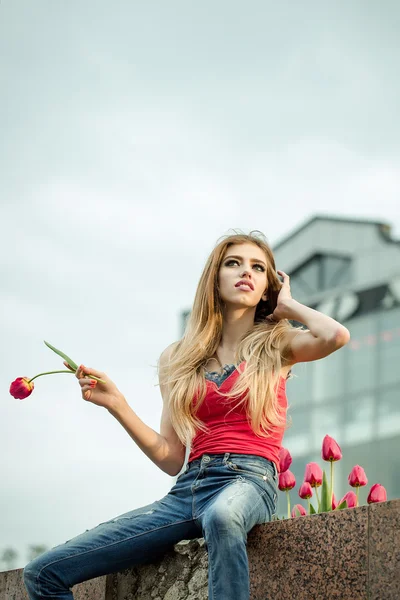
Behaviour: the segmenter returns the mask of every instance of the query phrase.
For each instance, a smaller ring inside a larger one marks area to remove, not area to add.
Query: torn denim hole
[[[152,509],[132,515],[128,516],[123,515],[114,519],[111,520],[111,522],[116,522],[125,519],[125,520],[129,520],[146,515],[151,515],[156,511],[153,509]]]
[[[247,484],[246,479],[239,475],[236,480],[234,484],[232,484],[235,489],[233,491],[232,495],[229,496],[227,500],[227,505],[230,505],[234,499],[238,496],[243,495],[245,492],[245,486],[242,484]],[[240,484],[240,485],[239,489],[238,489],[236,484]]]

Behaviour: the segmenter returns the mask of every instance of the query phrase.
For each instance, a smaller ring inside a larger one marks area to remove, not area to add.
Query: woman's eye
[[[235,260],[236,259],[231,259],[225,263],[225,266],[229,266],[231,263],[235,263],[239,264],[239,261]],[[265,271],[265,269],[261,264],[255,263],[253,266],[255,267],[256,266],[260,268],[263,273]]]

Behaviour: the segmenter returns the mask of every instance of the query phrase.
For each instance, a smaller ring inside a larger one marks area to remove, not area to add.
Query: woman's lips
[[[252,289],[249,285],[245,284],[235,285],[236,288],[245,291],[252,291]]]

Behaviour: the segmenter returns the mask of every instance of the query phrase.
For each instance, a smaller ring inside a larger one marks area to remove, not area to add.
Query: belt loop
[[[223,463],[225,464],[227,462],[230,455],[231,454],[227,452],[224,454]]]

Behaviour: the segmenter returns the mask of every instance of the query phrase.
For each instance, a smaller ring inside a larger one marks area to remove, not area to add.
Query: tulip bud
[[[285,448],[281,447],[279,453],[279,472],[282,473],[288,470],[292,462],[292,458],[290,452]]]
[[[294,518],[300,516],[306,516],[307,514],[307,512],[305,508],[300,504],[296,504],[293,508],[291,514],[292,518]]]
[[[299,497],[303,499],[308,499],[312,497],[313,493],[311,485],[307,482],[303,482],[299,490]]]
[[[17,399],[24,399],[28,397],[32,392],[34,388],[34,384],[26,377],[19,377],[11,383],[9,391],[12,396]]]
[[[323,473],[321,468],[316,462],[311,462],[306,465],[304,480],[304,482],[308,482],[312,487],[317,487],[322,485]]]
[[[348,477],[348,481],[350,486],[355,487],[365,486],[367,484],[368,480],[364,470],[361,466],[357,465],[355,466],[354,466],[351,472]]]
[[[328,435],[324,437],[322,448],[322,456],[323,460],[328,461],[337,461],[342,458],[342,454],[341,449],[337,442],[333,438]]]
[[[383,502],[387,500],[387,496],[386,489],[380,484],[374,484],[371,488],[369,494],[368,493],[367,503],[369,504],[374,503]]]
[[[338,505],[338,504],[336,500],[334,492],[332,495],[332,510],[335,510]]]
[[[352,508],[357,506],[357,497],[355,493],[356,492],[350,491],[345,494],[341,500],[340,499],[339,506],[344,501],[348,502],[347,503],[347,508]]]
[[[279,474],[279,479],[278,486],[281,491],[286,491],[290,490],[295,486],[296,482],[294,474],[289,470],[287,470],[282,473]]]

